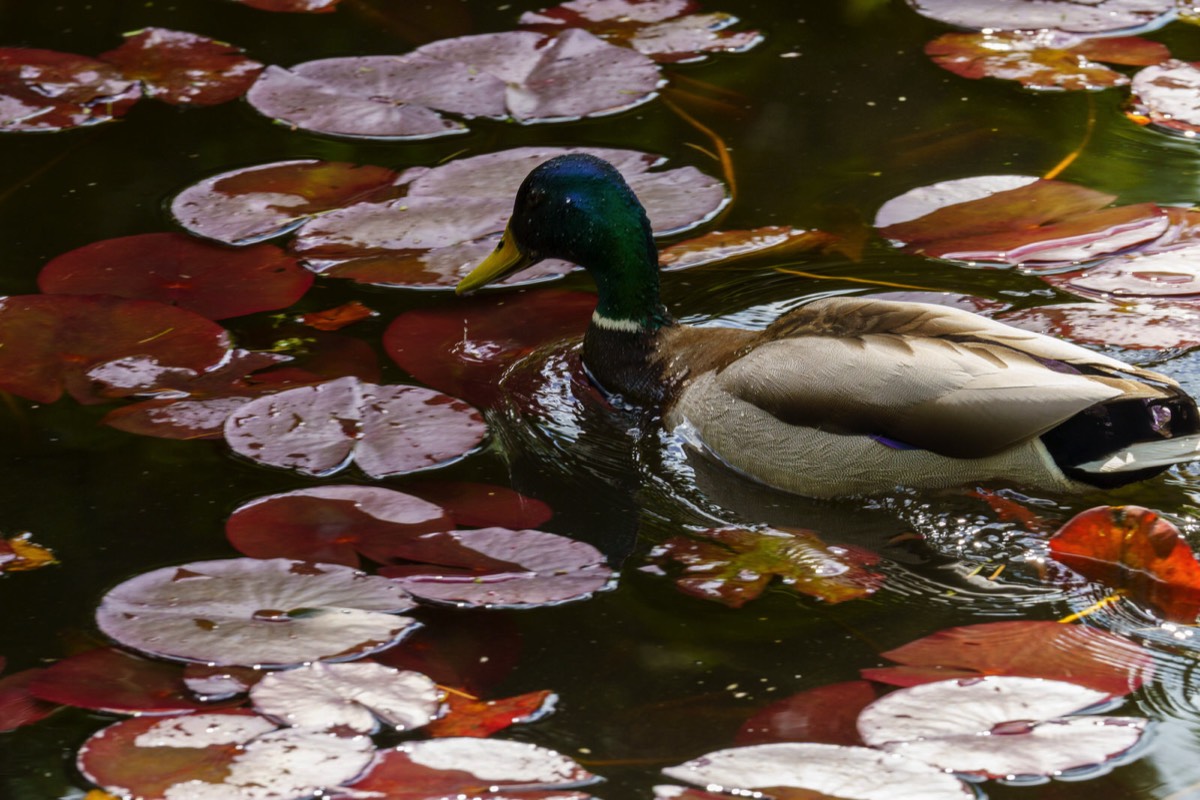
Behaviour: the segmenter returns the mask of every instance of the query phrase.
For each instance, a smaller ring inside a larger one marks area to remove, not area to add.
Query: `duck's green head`
[[[512,216],[496,249],[455,287],[459,295],[486,286],[548,258],[562,259],[585,267],[598,285],[598,314],[609,319],[657,327],[663,315],[659,306],[657,251],[643,207],[620,173],[608,162],[588,154],[570,154],[551,159],[532,170],[518,190]]]

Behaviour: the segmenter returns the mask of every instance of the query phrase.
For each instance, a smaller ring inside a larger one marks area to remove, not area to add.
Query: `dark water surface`
[[[491,613],[519,630],[519,664],[495,695],[551,688],[562,697],[556,714],[504,735],[561,750],[608,778],[594,793],[609,800],[648,797],[661,768],[731,743],[733,733],[757,708],[794,692],[856,677],[859,669],[881,664],[878,652],[947,626],[999,619],[1057,619],[1095,599],[1042,586],[1033,572],[1012,559],[1038,547],[1036,538],[953,493],[822,504],[779,495],[680,456],[652,430],[640,431],[570,391],[570,342],[518,367],[542,378],[534,397],[496,411],[488,449],[434,475],[514,486],[549,503],[557,512],[547,529],[585,539],[614,554],[630,551],[618,589],[583,603],[523,612],[441,612],[440,620]],[[1121,92],[1030,95],[1007,83],[965,81],[932,65],[920,48],[945,29],[896,2],[808,0],[710,2],[706,9],[731,11],[768,37],[758,49],[669,70],[677,100],[728,142],[736,168],[738,196],[719,224],[723,228],[787,225],[846,230],[869,220],[882,201],[916,186],[980,173],[1043,174],[1080,143],[1092,110],[1097,123],[1086,149],[1062,177],[1120,195],[1120,202],[1194,203],[1200,184],[1200,146],[1135,127],[1120,114]],[[91,616],[103,592],[125,578],[160,566],[235,555],[222,533],[229,512],[251,498],[319,482],[235,460],[220,443],[169,441],[133,436],[95,424],[106,410],[65,400],[45,407],[17,399],[0,407],[0,532],[30,531],[63,560],[59,567],[0,578],[0,649],[10,672],[49,663],[96,635]],[[538,127],[475,121],[469,134],[425,142],[351,143],[274,126],[240,102],[189,111],[143,101],[118,123],[56,135],[0,135],[0,295],[33,293],[40,266],[59,253],[104,238],[173,229],[163,204],[181,188],[219,171],[261,162],[312,156],[400,168],[528,144],[620,146],[658,152],[717,175],[707,140],[658,100],[612,118]],[[258,61],[286,65],[321,57],[404,52],[434,38],[510,29],[521,12],[542,2],[349,0],[333,15],[270,14],[215,0],[0,0],[0,43],[94,55],[117,46],[122,33],[152,25],[189,31],[238,44]],[[664,578],[638,570],[651,544],[688,526],[725,522],[792,524],[816,530],[828,541],[862,544],[886,555],[889,584],[873,598],[831,607],[778,588],[738,611],[684,597]],[[689,321],[761,326],[803,297],[911,285],[1005,300],[1018,307],[1052,303],[1058,295],[1036,278],[1005,271],[972,270],[900,254],[871,238],[860,261],[836,255],[797,257],[790,266],[827,277],[827,281],[775,273],[771,260],[664,276],[664,295],[673,312]],[[1160,720],[1145,757],[1095,780],[1019,788],[986,784],[993,798],[1196,798],[1200,788],[1200,714],[1194,651],[1165,647],[1159,682],[1131,696],[1119,712]],[[70,709],[36,725],[0,736],[0,799],[23,800],[80,796],[87,788],[71,767],[76,746],[111,718]],[[1177,471],[1138,488],[1084,498],[1044,498],[1057,516],[1102,503],[1138,503],[1177,517],[1193,535],[1200,472]],[[296,310],[322,309],[359,298],[382,315],[349,331],[376,345],[389,319],[405,309],[453,305],[448,294],[374,290],[323,279]],[[1190,353],[1133,354],[1200,391],[1200,362]],[[1200,29],[1177,24],[1149,36],[1167,42],[1178,59],[1200,59]],[[915,529],[932,547],[919,553],[887,542]],[[964,578],[981,564],[987,574],[1008,563],[1003,584]],[[385,383],[409,380],[385,358]],[[1145,626],[1144,620],[1114,618],[1099,624]],[[587,289],[587,279],[574,275],[561,285]],[[381,482],[402,491],[406,478]],[[229,321],[235,333],[253,321]]]

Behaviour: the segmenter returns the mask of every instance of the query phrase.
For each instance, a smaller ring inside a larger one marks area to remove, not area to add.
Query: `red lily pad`
[[[743,724],[735,738],[735,744],[741,746],[776,742],[801,741],[853,746],[863,745],[855,724],[860,711],[876,699],[878,694],[872,684],[866,681],[848,681],[813,688],[793,695],[763,708]]]
[[[243,95],[263,69],[263,65],[245,56],[242,50],[225,43],[191,33],[151,27],[126,35],[125,42],[119,47],[100,55],[101,59],[120,68],[126,78],[140,81],[149,97],[173,104],[205,106],[227,102]]]
[[[1151,254],[1136,254],[1110,259],[1096,266],[1068,276],[1055,276],[1054,284],[1071,291],[1108,298],[1139,297],[1160,297],[1179,298],[1200,296],[1200,269],[1195,261],[1200,257],[1200,243]]]
[[[1096,62],[1138,65],[1152,65],[1168,59],[1170,54],[1165,45],[1138,37],[1087,38],[1051,30],[1040,30],[1032,32],[987,30],[979,33],[946,33],[926,45],[925,52],[940,66],[963,77],[974,79],[987,77],[1016,81],[1028,88],[1038,90],[1096,90],[1126,85],[1131,81],[1127,76]]]
[[[368,199],[390,195],[398,174],[386,168],[307,159],[270,163],[226,172],[204,180],[182,191],[171,202],[171,212],[178,223],[192,233],[229,244],[243,245],[280,235],[295,229],[312,215]]]
[[[1119,347],[1134,350],[1160,350],[1200,346],[1200,308],[1187,304],[1158,304],[1142,303],[1118,305],[1092,302],[1042,306],[1005,313],[998,318],[1008,324],[1082,344]]]
[[[1200,611],[1200,564],[1185,537],[1175,526],[1148,509],[1136,506],[1101,506],[1080,513],[1067,522],[1049,541],[1050,555],[1085,577],[1127,592],[1134,598],[1153,606],[1169,620],[1194,624]]]
[[[546,504],[505,487],[479,483],[435,481],[405,484],[406,491],[439,506],[450,515],[458,526],[473,527],[498,527],[514,529],[536,528],[553,516],[553,510]]]
[[[267,719],[244,710],[180,715],[166,718],[142,717],[116,723],[92,735],[79,750],[76,764],[83,775],[110,793],[147,800],[163,800],[189,795],[229,798],[233,800],[285,800],[312,795],[354,779],[371,761],[375,749],[368,737],[340,737],[294,728],[279,729]]]
[[[104,294],[157,301],[194,311],[213,320],[287,307],[301,298],[313,282],[313,275],[299,266],[296,260],[274,245],[262,244],[236,249],[222,247],[178,233],[152,233],[98,241],[59,256],[45,265],[38,277],[39,289],[48,294]]]
[[[12,730],[44,719],[60,707],[56,704],[43,701],[35,697],[28,689],[29,684],[38,678],[42,669],[31,669],[0,677],[0,733]]]
[[[161,714],[212,708],[212,703],[192,697],[183,681],[183,670],[177,665],[143,659],[112,648],[97,648],[66,658],[43,670],[29,683],[28,690],[40,700],[100,711],[140,714]]]
[[[411,538],[406,548],[395,547],[396,556],[417,563],[381,567],[377,574],[392,578],[409,593],[421,599],[467,607],[493,607],[520,608],[555,604],[583,599],[609,587],[613,575],[603,555],[591,545],[551,533],[534,530],[513,530],[493,527],[431,533]]]
[[[1045,621],[1005,621],[949,628],[880,654],[905,666],[861,670],[863,678],[899,686],[909,686],[956,677],[981,677],[987,675],[1006,675],[1043,678],[1074,683],[1114,696],[1124,695],[1136,689],[1152,674],[1153,662],[1149,653],[1131,640],[1097,629]]]
[[[588,293],[544,289],[519,293],[466,298],[447,308],[413,310],[398,315],[384,333],[383,342],[387,354],[403,369],[423,383],[482,406],[492,406],[501,398],[500,378],[512,365],[546,343],[569,337],[580,337],[587,326],[595,307],[595,296]],[[513,319],[521,320],[520,326],[514,326]]]
[[[181,369],[202,372],[219,364],[229,351],[228,333],[220,326],[193,312],[151,301],[131,300],[105,296],[31,295],[0,298],[0,340],[6,345],[0,349],[0,388],[39,402],[54,402],[66,391],[82,402],[94,402],[93,383],[99,373],[119,362],[123,371],[157,374],[164,370]]]
[[[1165,132],[1190,137],[1200,134],[1200,100],[1197,95],[1200,90],[1200,69],[1195,64],[1171,59],[1139,71],[1132,80],[1129,114],[1134,121],[1152,126]]]
[[[477,447],[488,431],[480,412],[460,400],[423,387],[374,385],[349,377],[311,386],[300,387],[255,399],[236,410],[225,422],[225,438],[235,452],[256,462],[317,476],[335,473],[353,461],[369,476],[378,478],[436,467],[458,459]]]
[[[373,655],[372,659],[376,662],[401,669],[412,670],[428,675],[444,687],[451,687],[478,696],[489,693],[500,683],[509,677],[522,660],[521,631],[511,615],[465,614],[456,609],[427,608],[422,612],[429,623],[393,647]]]
[[[503,699],[483,700],[468,698],[453,692],[446,694],[447,711],[445,715],[431,722],[426,730],[432,737],[485,737],[516,724],[534,722],[551,713],[558,698],[554,693],[548,690],[541,690]]]
[[[523,28],[548,33],[567,27],[582,28],[610,42],[630,47],[661,63],[697,61],[714,52],[744,52],[759,44],[764,38],[756,31],[730,31],[731,27],[739,22],[737,17],[724,13],[695,13],[699,5],[691,0],[569,0],[561,5],[535,12],[525,12],[518,22]]]
[[[1108,33],[1137,28],[1142,29],[1164,25],[1175,16],[1175,0],[1092,0],[1080,3],[1075,0],[959,0],[909,0],[909,4],[921,15],[961,28],[981,30],[1034,30],[1047,28],[1079,33]]]
[[[410,537],[454,527],[454,522],[439,506],[409,494],[378,487],[342,486],[322,486],[258,498],[238,508],[226,521],[226,535],[239,552],[255,558],[289,558],[359,567],[360,555],[385,564],[396,555],[392,543],[398,540],[402,546]]]
[[[750,230],[716,231],[663,248],[659,254],[659,265],[666,272],[719,263],[725,263],[761,255],[778,258],[826,248],[836,241],[836,236],[815,230],[805,230],[782,226],[769,226]]]
[[[264,11],[292,13],[329,13],[334,11],[341,0],[235,0],[235,2]]]
[[[879,561],[878,556],[859,548],[828,546],[810,531],[766,529],[761,531],[731,528],[700,531],[696,537],[674,537],[652,549],[651,557],[660,562],[675,562],[684,566],[684,574],[675,580],[677,587],[685,593],[736,608],[759,596],[776,577],[799,592],[833,603],[866,597],[882,584],[882,576],[868,569]]]
[[[50,132],[108,122],[124,115],[142,95],[138,81],[126,79],[116,67],[87,57],[47,50],[19,48],[0,48],[0,132]]]
[[[376,796],[396,800],[421,800],[432,797],[465,797],[500,800],[510,798],[560,798],[564,800],[586,797],[562,790],[595,782],[600,779],[569,758],[551,750],[522,742],[468,737],[456,737],[409,742],[381,753],[371,768],[362,778],[348,785],[347,797]],[[555,790],[552,796],[536,790]]]

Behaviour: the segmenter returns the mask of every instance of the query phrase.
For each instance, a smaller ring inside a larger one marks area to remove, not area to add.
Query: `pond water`
[[[529,611],[426,611],[439,625],[461,625],[515,663],[494,696],[551,688],[560,698],[555,714],[502,735],[558,749],[607,779],[593,793],[608,800],[648,797],[663,768],[731,744],[736,731],[757,709],[792,693],[858,677],[859,670],[884,664],[880,652],[952,625],[1009,619],[1055,620],[1085,608],[1104,591],[1048,587],[1022,558],[1044,539],[958,492],[906,493],[867,501],[813,502],[774,493],[706,464],[579,390],[574,341],[552,344],[517,367],[510,398],[489,414],[493,433],[485,449],[438,471],[374,482],[357,472],[317,480],[253,465],[214,441],[175,441],[130,435],[98,424],[108,407],[6,398],[0,409],[0,527],[7,537],[25,530],[56,551],[60,566],[0,578],[0,651],[10,672],[44,665],[101,639],[92,618],[103,592],[130,576],[167,565],[236,555],[224,537],[224,519],[250,498],[326,483],[378,484],[401,490],[411,481],[441,478],[502,484],[547,502],[556,514],[543,528],[593,543],[623,567],[618,586],[587,601]],[[667,97],[727,143],[737,178],[736,196],[718,222],[723,229],[786,225],[845,233],[864,230],[882,202],[914,187],[975,174],[1043,174],[1087,140],[1062,177],[1119,196],[1122,203],[1192,204],[1200,187],[1200,146],[1129,123],[1121,111],[1124,92],[1030,94],[1002,81],[967,81],[930,64],[921,47],[946,28],[916,15],[901,1],[711,0],[706,9],[732,12],[767,38],[754,50],[669,68]],[[181,189],[225,169],[307,156],[402,168],[524,145],[627,147],[657,153],[719,176],[711,141],[660,99],[611,117],[541,126],[479,121],[465,135],[411,142],[340,141],[271,124],[240,101],[201,110],[141,102],[120,122],[52,135],[0,135],[0,295],[36,293],[38,271],[51,257],[99,239],[174,229],[165,204]],[[94,54],[116,47],[122,33],[154,25],[237,43],[259,62],[285,65],[321,57],[402,52],[437,38],[510,29],[537,2],[345,0],[334,15],[272,14],[217,0],[0,0],[0,44]],[[905,254],[870,235],[858,259],[835,253],[788,256],[782,265],[810,275],[779,273],[772,257],[663,276],[664,301],[684,321],[759,327],[801,301],[822,295],[916,288],[992,298],[1022,309],[1064,299],[1039,278],[1007,270],[977,270]],[[827,605],[778,586],[739,610],[685,596],[663,575],[642,568],[653,545],[688,528],[763,523],[811,529],[829,543],[858,545],[881,553],[886,584],[869,599]],[[1200,798],[1200,727],[1194,650],[1159,643],[1159,676],[1116,711],[1157,721],[1142,758],[1091,780],[1018,787],[986,783],[990,798]],[[72,766],[77,745],[115,717],[71,709],[0,737],[0,797],[11,800],[81,796],[89,787]],[[1055,520],[1104,503],[1145,505],[1174,518],[1195,541],[1200,470],[1178,468],[1143,486],[1089,496],[1025,499]],[[461,301],[446,293],[376,289],[320,278],[291,314],[361,300],[380,314],[345,331],[375,347],[393,316],[417,308],[446,309]],[[1200,363],[1191,351],[1113,353],[1166,372],[1200,394]],[[1177,23],[1148,35],[1185,60],[1200,59],[1200,28]],[[1095,615],[1100,627],[1152,629],[1152,624],[1128,610]],[[237,334],[262,326],[270,313],[225,322]],[[379,351],[384,383],[412,381]],[[588,291],[587,277],[571,274],[557,286]]]

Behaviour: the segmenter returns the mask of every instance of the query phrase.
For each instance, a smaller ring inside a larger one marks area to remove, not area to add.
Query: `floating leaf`
[[[148,96],[171,104],[207,106],[227,102],[243,95],[263,69],[263,65],[245,56],[239,48],[191,33],[151,27],[126,35],[125,41],[120,47],[102,54],[101,59],[120,68],[126,78],[140,80]]]
[[[1081,344],[1161,351],[1174,348],[1188,348],[1200,345],[1200,309],[1188,304],[1153,304],[1145,303],[1113,305],[1093,302],[1042,306],[1005,313],[998,318],[1008,324]]]
[[[921,15],[958,27],[979,30],[1033,30],[1047,28],[1080,33],[1110,33],[1127,29],[1157,27],[1166,24],[1175,16],[1175,0],[1089,0],[1083,3],[1076,0],[960,0],[909,0],[909,4]]]
[[[866,743],[961,774],[992,778],[1055,776],[1068,771],[1096,767],[1128,751],[1139,741],[1148,721],[1126,717],[1064,717],[1108,700],[1107,694],[1070,683],[1033,678],[993,676],[975,679],[939,681],[893,692],[872,703],[859,716],[858,729]]]
[[[395,646],[371,656],[374,661],[401,669],[414,670],[429,676],[443,686],[454,687],[476,696],[490,693],[496,685],[507,679],[522,660],[521,632],[510,615],[498,615],[487,613],[465,614],[459,609],[425,608],[422,615],[428,623]]]
[[[424,726],[439,715],[443,693],[431,679],[418,672],[402,671],[376,663],[358,662],[338,664],[317,663],[268,674],[250,689],[251,702],[258,711],[287,725],[308,730],[338,733],[371,734],[379,729],[380,720],[392,729],[403,731]]]
[[[414,607],[406,592],[394,582],[345,567],[297,562],[284,559],[261,560],[245,558],[194,563],[147,572],[124,582],[106,594],[95,617],[101,630],[123,645],[155,656],[220,665],[285,666],[316,660],[347,660],[380,650],[399,640],[414,621],[396,614]]]
[[[308,159],[270,163],[226,172],[192,185],[178,194],[171,203],[171,213],[179,224],[192,233],[229,244],[241,245],[280,235],[294,229],[310,216],[367,199],[388,195],[397,177],[396,173],[386,168]]]
[[[516,294],[488,295],[466,298],[447,308],[411,310],[398,315],[383,334],[383,345],[388,355],[403,369],[423,383],[482,406],[493,406],[502,395],[499,385],[500,378],[512,365],[546,343],[568,337],[579,337],[587,326],[595,307],[595,294],[543,289]],[[513,319],[521,319],[522,325],[514,326]]]
[[[295,259],[274,245],[262,244],[236,249],[222,247],[176,233],[152,233],[98,241],[59,256],[45,265],[38,277],[39,289],[48,294],[103,294],[156,301],[181,307],[214,320],[288,307],[303,296],[313,282],[313,275],[299,266]]]
[[[659,265],[665,271],[680,270],[717,263],[724,263],[766,254],[777,258],[829,247],[837,238],[829,234],[814,230],[805,230],[782,226],[770,226],[750,230],[716,231],[663,248],[659,254]]]
[[[377,316],[378,313],[358,301],[350,301],[340,306],[322,311],[307,313],[298,318],[301,324],[323,331],[330,331],[339,330],[352,324]]]
[[[1049,541],[1050,555],[1085,577],[1129,593],[1136,599],[1151,604],[1169,620],[1194,624],[1200,611],[1200,564],[1183,534],[1173,525],[1148,509],[1137,506],[1100,506],[1080,513],[1067,522]]]
[[[68,657],[41,671],[28,685],[28,691],[43,701],[107,712],[160,714],[211,708],[211,703],[191,697],[184,683],[182,669],[176,665],[142,659],[113,648],[97,648]]]
[[[370,763],[375,749],[368,737],[340,737],[293,728],[278,729],[267,719],[244,711],[187,714],[168,718],[133,718],[102,729],[85,742],[77,755],[78,770],[91,781],[120,796],[154,800],[167,800],[184,797],[210,797],[225,800],[286,800],[310,796],[353,779]]]
[[[1172,59],[1140,71],[1134,76],[1131,87],[1130,115],[1136,122],[1149,124],[1165,132],[1191,137],[1200,133],[1200,68],[1190,63]]]
[[[142,96],[138,81],[127,80],[115,67],[87,57],[47,50],[18,48],[0,48],[0,132],[50,132],[111,121],[123,115]]]
[[[431,797],[466,797],[488,799],[545,797],[537,789],[554,789],[553,799],[569,800],[586,797],[561,790],[601,780],[569,758],[551,750],[516,741],[459,737],[409,742],[381,753],[369,771],[360,779],[349,785],[348,797],[361,797],[365,793],[374,793],[389,800],[424,800]]]
[[[1109,298],[1136,297],[1194,297],[1200,294],[1200,267],[1196,266],[1200,254],[1200,243],[1152,254],[1135,254],[1109,259],[1096,266],[1068,276],[1055,276],[1054,284],[1071,291]]]
[[[480,700],[466,698],[457,693],[449,693],[446,698],[448,710],[446,715],[430,723],[428,731],[432,737],[487,737],[514,724],[533,722],[551,713],[558,698],[554,693],[548,690],[543,690],[512,697],[494,700]]]
[[[230,698],[246,692],[267,674],[264,670],[234,666],[215,666],[206,664],[190,663],[183,667],[183,681],[189,690],[209,703]]]
[[[861,800],[971,800],[977,796],[966,784],[941,770],[919,761],[891,753],[865,748],[812,743],[774,743],[715,751],[689,762],[662,771],[669,777],[703,786],[712,791],[741,793],[776,787],[791,787],[820,792],[834,797]]]
[[[803,593],[833,603],[864,597],[874,592],[882,582],[883,577],[867,569],[878,562],[878,557],[862,549],[825,545],[813,532],[798,530],[755,530],[724,528],[699,532],[700,538],[675,536],[653,549],[651,557],[660,561],[674,561],[684,566],[685,573],[675,584],[685,593],[737,608],[760,595],[775,578]]]
[[[201,372],[219,364],[229,350],[228,336],[223,328],[195,313],[155,302],[102,296],[30,295],[0,298],[0,384],[0,388],[39,402],[54,402],[65,390],[83,403],[96,400],[91,386],[99,371],[121,361],[122,371],[147,372],[156,375],[163,370],[186,369]]]
[[[1152,673],[1152,659],[1149,653],[1132,641],[1098,629],[1046,621],[1004,621],[949,628],[880,654],[905,666],[861,670],[864,678],[900,686],[908,686],[955,677],[980,677],[991,675],[1038,677],[1074,683],[1114,696],[1123,695],[1138,688]]]
[[[39,676],[42,670],[38,669],[31,669],[0,677],[0,732],[12,730],[38,721],[45,718],[58,709],[58,705],[39,700],[28,690],[28,685]]]
[[[868,681],[848,681],[813,688],[788,697],[762,709],[744,723],[735,737],[735,743],[740,746],[777,742],[816,742],[830,744],[856,746],[863,744],[855,725],[859,712],[877,698],[877,691]]]
[[[238,508],[226,521],[226,535],[239,552],[255,558],[284,557],[358,567],[360,553],[375,561],[385,563],[397,555],[391,543],[399,541],[402,547],[411,538],[425,533],[453,528],[455,523],[439,506],[409,494],[378,487],[344,486],[324,486],[258,498]]]
[[[310,475],[330,475],[354,461],[369,476],[377,478],[445,465],[473,450],[484,438],[487,428],[480,413],[462,401],[423,387],[366,384],[355,378],[340,378],[326,383],[292,389],[256,399],[233,412],[225,423],[225,438],[235,452],[257,462]]]
[[[0,574],[10,572],[30,571],[59,563],[51,550],[33,542],[30,533],[25,533],[5,540],[0,538]],[[4,666],[0,662],[0,669]]]
[[[502,486],[477,483],[436,481],[405,484],[405,488],[408,492],[438,505],[453,518],[457,525],[469,527],[536,528],[553,517],[553,512],[547,504]]]
[[[335,11],[341,0],[234,0],[244,5],[261,10],[273,12],[300,13],[327,13]]]
[[[393,578],[410,593],[422,599],[464,606],[502,607],[527,607],[579,600],[608,587],[612,574],[602,554],[591,545],[554,534],[535,530],[512,530],[494,527],[424,534],[411,540],[407,548],[395,547],[397,556],[418,564],[382,567],[378,574]]]
[[[1152,65],[1169,58],[1169,52],[1165,45],[1138,37],[1116,37],[1091,39],[1054,30],[1020,31],[986,31],[979,33],[946,33],[926,45],[925,51],[939,66],[971,80],[986,77],[1017,81],[1028,88],[1040,90],[1096,90],[1129,84],[1130,79],[1123,74],[1095,62],[1100,61],[1123,64]]]

